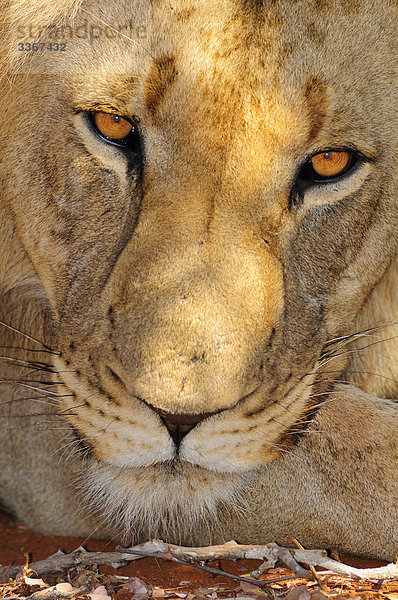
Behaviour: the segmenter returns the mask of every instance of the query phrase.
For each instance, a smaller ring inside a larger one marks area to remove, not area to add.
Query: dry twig
[[[72,568],[83,568],[95,565],[109,565],[116,569],[127,565],[130,562],[142,558],[142,556],[134,555],[130,553],[112,552],[87,552],[84,548],[80,547],[68,555],[60,550],[46,559],[33,563],[29,565],[30,569],[40,576],[48,574],[60,574]],[[20,566],[0,567],[0,581],[5,581],[9,578],[15,579],[21,575],[26,567],[26,565],[18,565]]]
[[[130,548],[119,548],[125,553],[130,552],[153,557],[184,560],[189,563],[219,559],[228,559],[249,558],[265,560],[267,564],[266,568],[272,568],[277,562],[281,562],[294,571],[297,577],[308,577],[309,573],[297,563],[302,563],[323,568],[338,574],[354,579],[376,581],[387,581],[398,580],[398,563],[391,563],[383,567],[364,569],[358,569],[329,558],[324,550],[310,550],[285,548],[273,543],[262,545],[240,545],[233,541],[228,542],[224,545],[192,548],[173,545],[156,539]]]
[[[376,568],[368,568],[358,569],[332,559],[328,557],[324,551],[318,550],[302,550],[298,549],[292,551],[296,560],[307,564],[324,568],[337,574],[358,580],[365,580],[377,582],[382,581],[389,581],[398,580],[398,563],[391,563],[385,566]]]
[[[329,558],[323,550],[309,550],[284,548],[272,543],[264,545],[240,545],[232,541],[222,545],[203,547],[184,547],[166,543],[157,539],[129,548],[118,548],[119,552],[86,552],[82,547],[69,554],[65,554],[60,551],[44,560],[31,564],[30,568],[40,576],[50,573],[62,573],[72,568],[83,568],[94,565],[109,565],[115,568],[123,567],[131,561],[147,556],[172,560],[194,566],[196,563],[221,559],[259,559],[265,562],[257,572],[274,567],[279,561],[295,572],[295,577],[309,578],[310,573],[304,569],[298,563],[321,567],[340,575],[359,580],[382,581],[398,580],[398,564],[392,563],[383,567],[367,569],[358,569]],[[0,567],[0,580],[14,579],[21,575],[25,566],[21,565],[16,567]],[[270,583],[275,580],[260,581],[227,574],[223,571],[201,565],[195,565],[206,570],[262,586]]]

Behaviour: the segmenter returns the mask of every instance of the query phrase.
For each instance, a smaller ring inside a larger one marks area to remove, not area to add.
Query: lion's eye
[[[128,136],[132,129],[131,123],[122,117],[117,115],[100,112],[96,112],[94,115],[94,122],[97,128],[102,135],[113,140],[122,140]]]
[[[349,173],[358,162],[358,158],[356,154],[348,151],[339,151],[327,150],[313,156],[304,166],[300,173],[299,178],[307,182],[326,183]]]
[[[319,153],[312,157],[311,161],[312,167],[317,175],[324,177],[334,177],[342,175],[349,165],[351,158],[350,152],[341,152],[329,151],[327,152]]]
[[[140,142],[138,130],[135,124],[134,124],[125,118],[118,115],[99,111],[97,112],[91,112],[89,115],[95,131],[104,142],[121,147],[130,149],[134,152],[138,153],[140,148]]]

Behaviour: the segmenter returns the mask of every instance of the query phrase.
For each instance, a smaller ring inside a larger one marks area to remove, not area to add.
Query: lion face
[[[136,44],[129,34],[115,35],[121,26],[110,3],[87,3],[74,19],[74,28],[108,24],[110,29],[92,40],[69,33],[66,57],[49,53],[29,57],[19,67],[19,93],[6,113],[7,172],[4,176],[8,214],[29,267],[39,281],[51,318],[57,355],[54,364],[60,376],[60,408],[90,455],[90,484],[115,513],[127,502],[139,504],[140,489],[152,489],[153,503],[161,505],[170,492],[183,505],[193,487],[202,505],[215,506],[222,495],[246,486],[255,471],[287,450],[346,363],[346,356],[328,359],[330,341],[350,334],[363,303],[388,266],[397,246],[396,170],[397,162],[397,115],[391,94],[394,35],[389,3],[357,2],[331,3],[334,8],[308,3],[249,3],[238,0],[201,2],[183,0],[170,4],[117,2],[119,16],[147,29],[143,40]]]

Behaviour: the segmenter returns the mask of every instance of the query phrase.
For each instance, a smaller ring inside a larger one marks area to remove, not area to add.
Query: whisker
[[[60,385],[59,382],[49,381],[36,380],[32,379],[9,378],[7,379],[0,379],[0,383],[19,383],[17,382],[24,383],[38,383],[38,384],[51,386],[56,385]]]
[[[62,397],[69,396],[73,398],[74,394],[66,395],[61,395],[51,391],[35,386],[30,385],[26,383],[22,383],[21,381],[11,379],[11,380],[4,379],[0,379],[0,384],[4,383],[7,384],[12,385],[10,384],[15,385],[29,389],[32,389],[36,391],[42,392],[46,395],[50,395],[53,397]]]
[[[356,336],[374,331],[396,325],[398,324],[398,321],[392,321],[390,322],[385,322],[375,326],[346,335],[331,339],[326,341],[324,345],[329,345],[341,340],[351,339]]]
[[[285,430],[284,435],[286,434],[291,435],[298,433],[306,433],[308,432],[302,429],[298,429],[286,428],[286,425],[273,418],[272,421],[276,422],[278,424]],[[311,420],[307,418],[304,420],[303,418],[299,418],[295,423],[296,424],[300,424],[298,423],[310,425],[311,421]],[[324,431],[314,430],[310,432],[308,433],[325,433]]]
[[[327,432],[324,430],[309,430],[308,428],[304,429],[305,428],[290,429],[289,427],[289,429],[285,431],[284,435],[306,434],[323,434]],[[313,420],[314,419],[308,419],[305,421],[301,421],[302,424],[308,426],[312,424]]]
[[[31,361],[10,357],[0,356],[0,361],[9,363],[14,366],[19,366],[23,368],[29,368],[35,370],[57,374],[57,372],[52,365],[46,363],[42,363],[39,361]]]
[[[357,339],[364,337],[377,337],[377,341],[371,343],[358,349],[353,349],[353,351],[358,351],[367,348],[371,345],[394,339],[395,335],[389,338],[384,338],[379,335],[378,336],[374,335],[374,332],[379,331],[388,327],[394,326],[398,324],[397,320],[389,322],[382,323],[354,333],[329,340],[326,342],[324,347],[331,346],[330,348],[325,350],[321,353],[319,366],[321,367],[328,363],[328,360],[338,356],[342,356],[344,354],[338,352],[339,350]],[[339,340],[341,343],[336,344]],[[336,347],[332,347],[334,343]]]
[[[388,381],[390,381],[394,383],[398,383],[398,380],[385,376],[384,376],[380,374],[363,371],[353,372],[355,371],[350,371],[350,373],[362,374],[366,374],[374,376],[380,377]],[[319,382],[332,383],[337,383],[347,385],[355,385],[352,381],[348,380],[340,379],[328,379],[324,378],[326,379],[319,380]]]
[[[55,421],[49,421],[46,423],[44,422],[40,423],[40,426],[35,426],[34,432],[39,432],[43,431],[45,432],[54,431],[70,431],[70,429],[65,427],[64,428],[54,427],[52,426],[54,422]],[[25,424],[27,425],[23,425],[13,426],[12,428],[12,432],[32,429],[32,424],[30,423]]]
[[[358,339],[364,337],[378,337],[377,341],[371,343],[364,346],[360,348],[354,349],[357,350],[362,350],[377,344],[396,339],[398,335],[391,336],[386,338],[379,336],[370,335],[365,333],[361,333],[359,334],[355,334],[355,336],[351,336],[356,338],[354,339]]]
[[[112,424],[113,423],[117,421],[117,418],[116,417],[110,421],[107,426],[103,429],[102,433],[106,431],[108,427],[110,427]]]
[[[53,350],[48,346],[42,342],[20,330],[17,329],[11,326],[0,320],[0,325],[1,325],[10,330],[22,336],[39,345],[46,350],[51,353],[59,356],[61,354],[60,352],[56,352]]]
[[[398,380],[395,379],[379,373],[375,373],[367,371],[352,371],[350,368],[350,373],[357,374],[363,374],[370,375],[382,378],[388,381],[390,381],[394,383],[398,383]],[[352,382],[348,382],[351,383],[352,385]]]
[[[0,360],[7,361],[14,361],[19,364],[25,364],[29,366],[35,366],[43,368],[48,368],[55,369],[55,367],[50,363],[46,363],[42,361],[38,361],[34,360],[34,361],[27,359],[20,359],[16,357],[2,356],[0,356]]]
[[[296,418],[297,416],[297,414],[295,413],[288,407],[283,406],[282,404],[276,401],[273,403],[275,404],[286,411],[287,412],[289,412],[292,416]],[[313,385],[311,384],[306,384],[309,385]]]
[[[71,410],[77,410],[75,409],[80,408],[86,406],[85,402],[84,404],[83,402],[82,404],[74,406],[70,408],[62,409],[64,410],[60,411],[60,414],[65,414],[69,412]]]
[[[67,461],[77,455],[81,455],[84,461],[87,459],[91,452],[91,447],[81,447],[81,445],[79,445],[79,440],[76,440],[76,444],[74,449],[70,451],[68,456],[63,460]],[[85,438],[81,440],[84,444]],[[63,454],[63,457],[65,454],[66,448]],[[63,458],[62,456],[61,459]]]
[[[292,456],[301,462],[305,463],[304,459],[300,458],[299,457],[299,456],[290,450],[287,449],[283,447],[279,446],[275,444],[270,443],[269,445],[274,449],[277,450],[282,453],[287,454]]]
[[[12,346],[0,345],[0,349],[16,350],[25,352],[34,353],[38,353],[55,354],[57,354],[52,351],[45,350],[39,349],[33,349],[15,346]]]
[[[320,353],[320,359],[326,359],[333,356],[342,348],[346,347],[350,343],[351,343],[355,340],[360,339],[365,337],[368,338],[377,338],[377,342],[373,343],[380,343],[386,339],[378,335],[370,334],[358,334],[349,339],[334,346],[329,351]]]
[[[26,413],[22,415],[0,415],[0,419],[10,420],[13,419],[22,419],[34,417],[44,417],[46,418],[50,416],[55,416],[60,417],[60,413],[58,412],[49,412],[45,413]],[[63,429],[70,430],[70,429],[66,427],[64,428],[60,428]],[[72,415],[75,416],[77,415]]]
[[[306,435],[309,434],[323,434],[327,432],[324,430],[316,430],[304,429],[306,430],[300,429],[296,429],[298,430],[290,430],[290,431],[286,433],[290,434],[289,433],[295,434],[298,433],[302,433]],[[308,421],[308,425],[310,425],[312,421]]]
[[[62,454],[60,458],[61,461],[64,457],[66,449],[72,447],[70,446],[75,446],[79,444],[79,440],[75,439],[71,439],[73,440],[70,440],[66,443],[58,448],[48,456],[51,458],[55,456],[60,452],[62,451]]]
[[[332,390],[328,392],[323,392],[311,394],[309,398],[325,397],[325,398],[332,395],[337,395],[341,393],[341,391],[339,390]],[[311,410],[318,408],[323,406],[323,402],[313,406],[311,406]]]
[[[358,353],[364,350],[379,344],[396,339],[398,338],[398,335],[385,338],[358,348],[356,348],[342,352],[333,355],[325,361],[321,361],[319,365],[320,368],[324,366],[333,360],[339,357],[356,353]]]
[[[76,455],[80,455],[82,462],[86,461],[91,451],[91,447],[81,447],[80,440],[75,439],[70,441],[60,448],[64,450],[60,456],[59,455],[58,465],[61,469],[65,468],[67,462]],[[50,456],[54,456],[59,452],[57,450]]]
[[[26,397],[14,398],[0,403],[0,407],[9,405],[18,402],[28,401],[32,401],[56,407],[58,406],[58,403],[54,402],[49,402],[48,400],[44,400],[45,396],[40,396],[42,397]]]
[[[76,437],[70,438],[66,438],[66,436],[62,439],[67,439],[68,441],[64,444],[59,447],[50,454],[50,457],[52,457],[59,453],[59,452],[72,445],[76,445],[80,443],[80,437],[78,440]]]

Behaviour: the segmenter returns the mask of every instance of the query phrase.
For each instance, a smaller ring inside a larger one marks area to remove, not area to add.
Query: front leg
[[[371,396],[351,386],[336,386],[297,446],[263,469],[250,499],[250,509],[255,515],[252,526],[257,529],[256,537],[264,541],[278,541],[285,544],[287,536],[294,535],[305,547],[337,548],[351,554],[394,560],[398,552],[398,404]],[[253,541],[254,530],[247,532],[243,523],[238,539]]]

